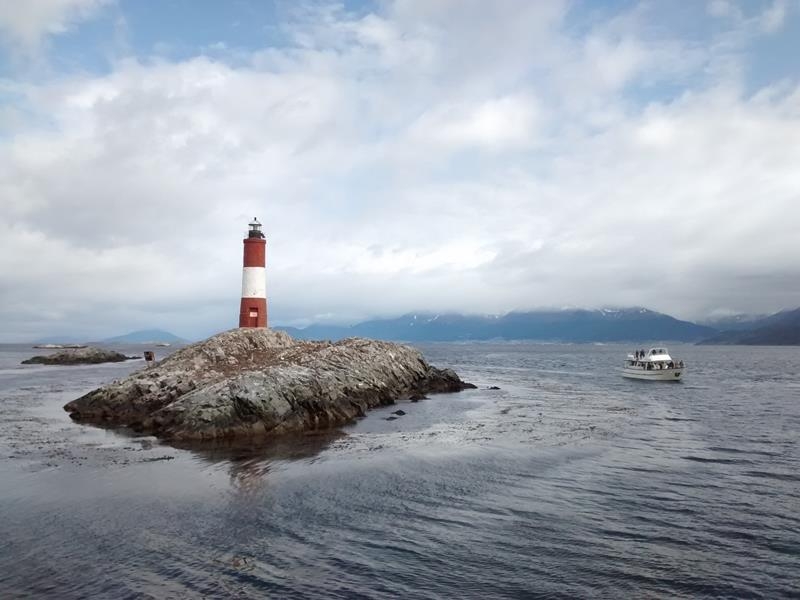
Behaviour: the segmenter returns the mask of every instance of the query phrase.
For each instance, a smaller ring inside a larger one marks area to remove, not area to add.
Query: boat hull
[[[677,382],[681,381],[682,376],[685,369],[671,369],[655,370],[633,369],[623,368],[622,372],[622,376],[627,378],[651,381],[666,381]]]

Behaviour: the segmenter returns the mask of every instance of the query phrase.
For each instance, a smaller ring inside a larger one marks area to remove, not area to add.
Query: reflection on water
[[[312,458],[330,446],[335,441],[346,435],[340,430],[306,433],[305,434],[287,435],[274,439],[249,438],[235,439],[224,439],[200,442],[186,441],[173,441],[169,443],[175,447],[190,451],[199,457],[211,463],[227,462],[237,463],[246,462],[266,462],[280,460],[296,460]]]
[[[798,588],[800,479],[798,379],[799,348],[674,348],[691,366],[684,384],[656,385],[621,379],[616,370],[627,349],[617,346],[541,346],[522,344],[432,344],[423,348],[432,363],[453,368],[481,389],[403,405],[404,415],[392,415],[397,407],[380,408],[344,430],[261,443],[246,441],[167,445],[151,437],[72,424],[60,406],[107,380],[123,376],[137,365],[18,368],[29,348],[0,347],[0,597],[222,597],[375,598],[585,596],[668,597],[791,597]]]
[[[170,442],[175,447],[192,452],[195,456],[212,465],[223,466],[227,469],[230,477],[231,488],[237,493],[243,495],[253,495],[262,490],[266,484],[268,475],[277,462],[310,460],[319,455],[334,442],[346,436],[340,429],[326,432],[282,436],[276,439],[249,438],[241,439],[228,439],[198,442]]]

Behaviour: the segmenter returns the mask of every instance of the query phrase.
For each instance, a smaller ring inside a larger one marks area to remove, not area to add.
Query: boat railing
[[[656,361],[628,359],[626,366],[638,368],[645,370],[676,370],[685,368],[683,360],[660,361]]]

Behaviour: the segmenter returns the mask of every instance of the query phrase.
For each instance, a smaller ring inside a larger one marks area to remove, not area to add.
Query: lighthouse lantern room
[[[266,272],[265,266],[266,262],[265,257],[266,242],[264,234],[261,230],[262,226],[255,217],[249,225],[248,236],[243,240],[244,248],[242,291],[240,310],[239,327],[267,327]]]

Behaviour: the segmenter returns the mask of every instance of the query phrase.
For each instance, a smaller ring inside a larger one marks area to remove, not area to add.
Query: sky
[[[267,237],[267,289],[271,324],[345,323],[418,311],[494,314],[538,308],[643,306],[689,320],[740,313],[771,313],[800,303],[800,0],[627,1],[533,0],[392,0],[336,3],[256,0],[0,0],[0,342],[69,335],[95,339],[155,326],[193,340],[238,325],[243,239],[251,217],[259,217]]]

